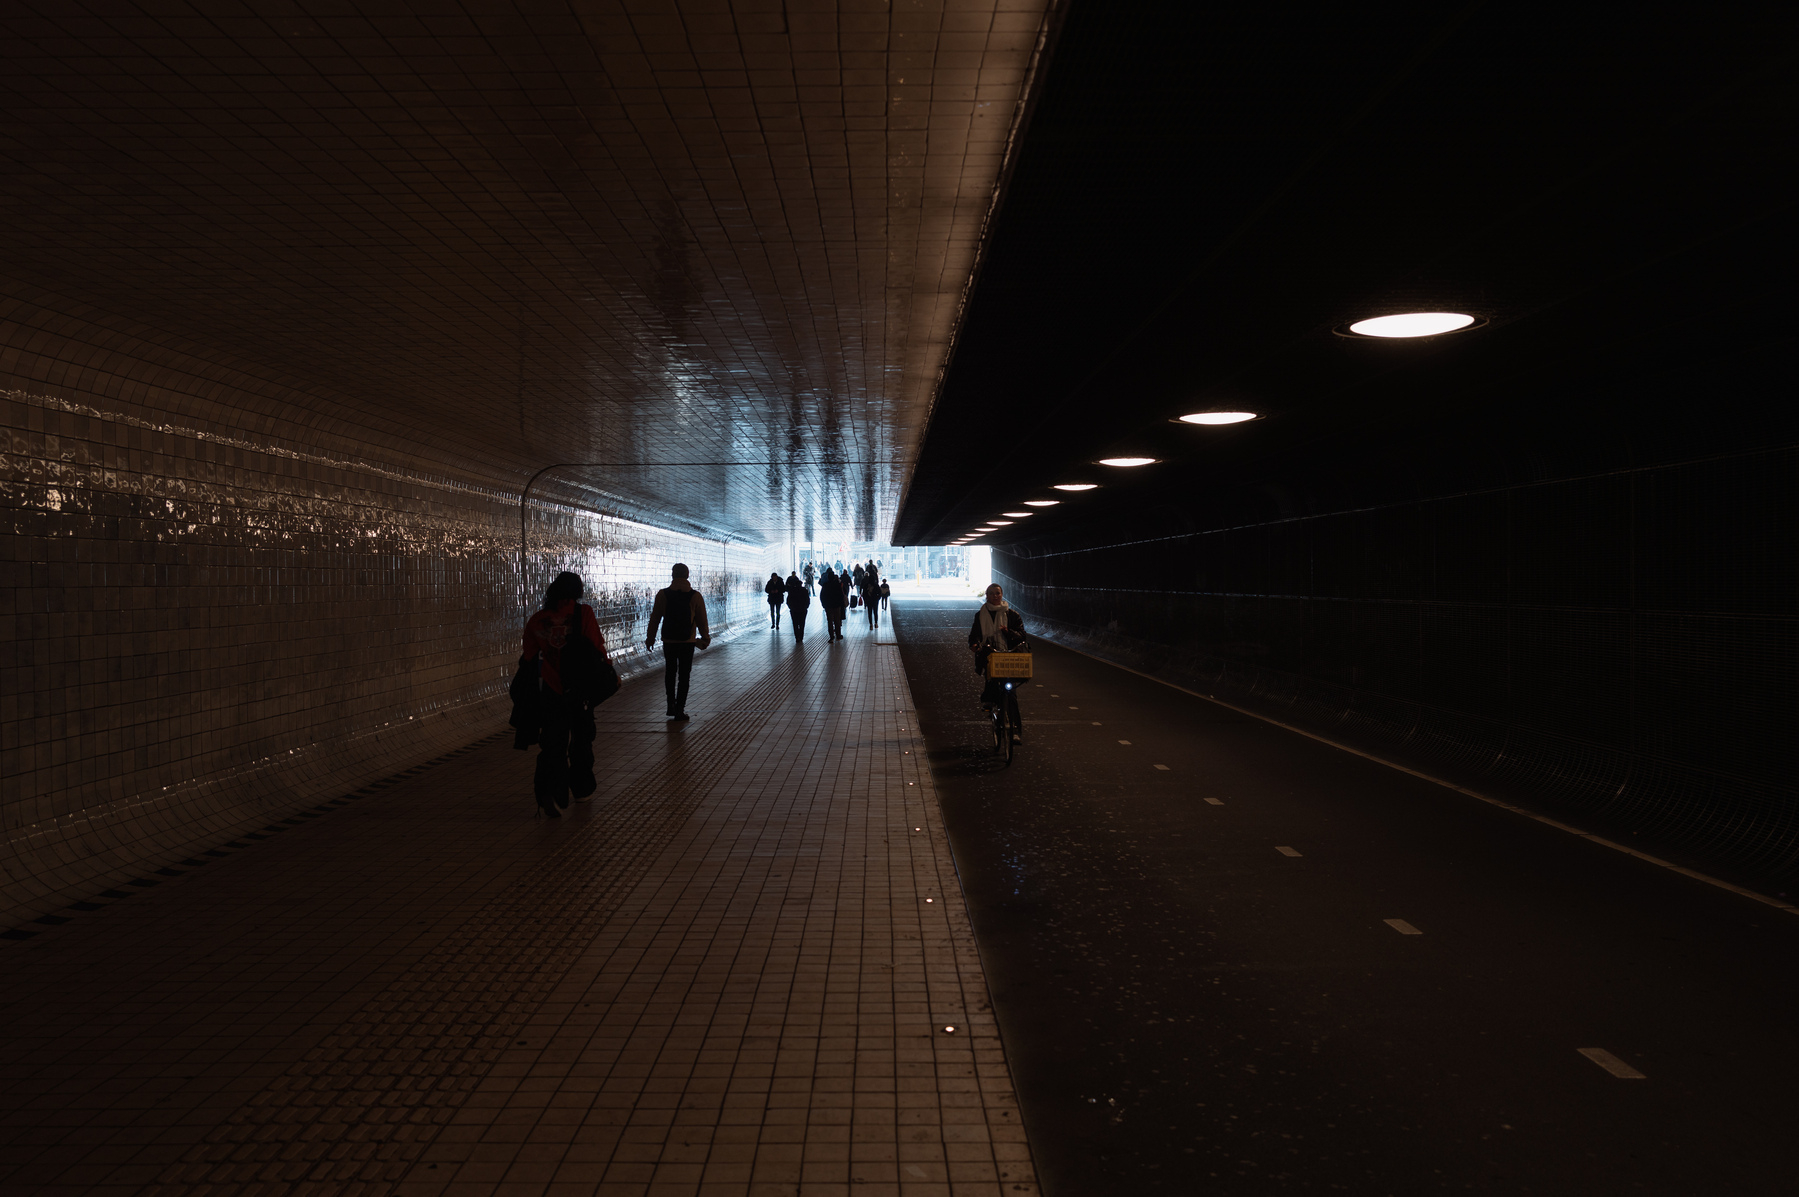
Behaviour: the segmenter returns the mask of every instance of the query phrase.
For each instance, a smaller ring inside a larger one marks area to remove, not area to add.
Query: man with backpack
[[[842,629],[848,597],[847,578],[841,578],[828,566],[824,571],[819,587],[819,596],[826,620],[828,641],[839,641],[843,639]]]
[[[668,720],[685,723],[689,718],[685,711],[695,648],[702,650],[709,645],[710,637],[704,598],[690,585],[688,565],[678,563],[672,566],[672,584],[656,593],[646,638],[646,648],[653,650],[660,626],[665,660],[665,686],[668,702]]]
[[[785,597],[785,585],[777,572],[771,572],[770,580],[763,588],[770,608],[771,630],[778,630],[779,626],[781,607]]]
[[[879,593],[881,582],[876,562],[871,559],[864,568],[861,577],[861,602],[867,608],[868,625],[871,630],[879,627]]]
[[[811,599],[806,587],[797,574],[790,573],[785,585],[786,601],[796,644],[803,643],[804,631]]]

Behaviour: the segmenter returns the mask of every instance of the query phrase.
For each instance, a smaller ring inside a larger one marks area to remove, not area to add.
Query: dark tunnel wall
[[[520,615],[518,479],[496,476],[479,462],[372,430],[316,394],[129,334],[123,326],[15,291],[0,307],[0,517],[7,530],[0,595],[9,632],[0,666],[4,740],[0,742],[0,917],[39,914],[442,752],[506,729],[506,685],[517,657]],[[688,560],[723,632],[744,615],[759,628],[766,552],[605,517],[552,484],[530,513],[532,591],[562,567],[578,569],[625,671],[648,661],[640,642],[647,604],[675,558]]]
[[[1281,513],[1307,494],[1301,485],[1240,494],[1232,516],[1205,527],[1173,531],[1188,514],[1173,504],[1146,515],[1141,534],[1119,539],[1092,527],[995,551],[994,573],[1041,634],[1152,675],[1457,782],[1781,892],[1794,884],[1799,847],[1794,718],[1799,709],[1799,603],[1795,603],[1795,507],[1799,451],[1791,446],[1708,451],[1704,456],[1359,505],[1335,489],[1336,510]]]
[[[1792,257],[1795,88],[1790,12],[1759,6],[1708,13],[1502,6],[1279,9],[1137,1],[1071,6],[993,230],[896,532],[896,544],[972,538],[994,546],[995,573],[1041,632],[1166,680],[1664,856],[1779,893],[1799,891],[1799,800],[1794,781],[1796,587],[1794,339],[1786,294]],[[1470,316],[1467,331],[1394,341],[1348,335],[1368,316],[1443,310]],[[1246,423],[1196,427],[1177,418],[1213,410],[1255,413]]]

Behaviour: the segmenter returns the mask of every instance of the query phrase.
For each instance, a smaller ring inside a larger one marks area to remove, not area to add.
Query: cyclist
[[[993,651],[1020,651],[1029,646],[1022,617],[1005,603],[1002,586],[996,583],[989,586],[985,592],[986,602],[975,614],[968,640],[969,648],[975,655],[975,670],[985,677],[987,658]],[[1003,699],[1008,704],[1013,730],[1013,743],[1021,742],[1021,720],[1018,712],[1016,690],[1005,690],[1001,681],[989,678],[984,681],[981,703],[989,711]]]

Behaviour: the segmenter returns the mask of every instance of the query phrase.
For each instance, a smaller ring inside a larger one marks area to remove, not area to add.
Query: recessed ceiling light
[[[1448,312],[1416,312],[1377,317],[1354,322],[1348,326],[1348,332],[1358,336],[1382,338],[1412,338],[1434,336],[1467,328],[1476,323],[1476,317],[1468,314]]]
[[[1098,464],[1114,467],[1125,468],[1137,467],[1155,463],[1158,459],[1143,457],[1113,457],[1115,458],[1100,459]]]
[[[989,522],[991,526],[1007,526],[1015,522],[1011,520],[996,519]]]
[[[1027,518],[1035,514],[1031,512],[1006,512],[1002,515],[1012,518]]]
[[[1046,507],[1055,505],[1059,505],[1060,500],[1037,500],[1033,501],[1026,501],[1024,505],[1035,507]]]
[[[1226,425],[1249,421],[1258,418],[1256,413],[1244,411],[1212,411],[1192,413],[1179,417],[1179,422],[1198,425]]]
[[[1052,488],[1063,491],[1078,492],[1086,491],[1097,488],[1097,484],[1085,483],[1071,483],[1069,484],[1057,484]]]

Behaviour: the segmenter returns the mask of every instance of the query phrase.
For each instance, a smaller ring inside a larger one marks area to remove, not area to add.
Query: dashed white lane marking
[[[1371,754],[1257,712],[1178,685],[1070,646],[1062,647],[1110,666],[1263,721],[1330,746],[1534,820],[1559,830],[1756,902],[1779,909],[1789,914],[1799,915],[1799,904],[1779,900],[1667,861],[1501,800]]]
[[[1154,768],[1159,771],[1171,771],[1168,766],[1160,764],[1155,764]]]
[[[1224,805],[1223,800],[1212,797],[1208,797],[1203,800],[1209,805],[1220,806]]]
[[[1421,931],[1407,921],[1402,919],[1389,918],[1382,921],[1402,935],[1422,935]]]
[[[1132,741],[1121,739],[1117,741],[1120,745],[1130,746],[1131,742]]]
[[[1277,846],[1276,851],[1285,856],[1290,857],[1300,857],[1302,854],[1297,850],[1289,846]]]
[[[1604,1049],[1600,1048],[1580,1048],[1578,1052],[1619,1079],[1646,1079],[1646,1075]]]

